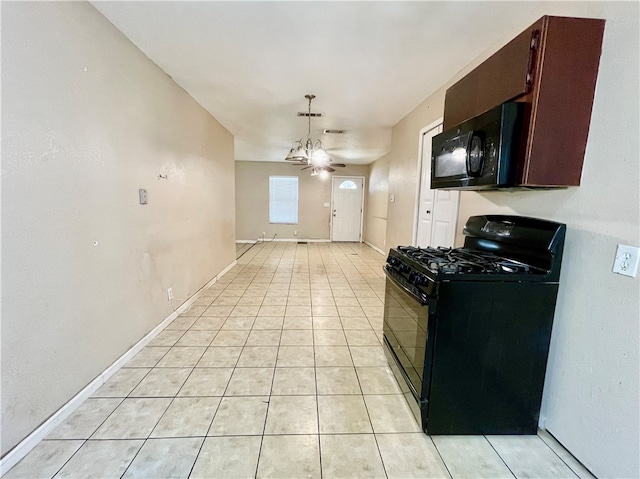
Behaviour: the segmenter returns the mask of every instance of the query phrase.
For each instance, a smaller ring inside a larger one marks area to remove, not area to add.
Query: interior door
[[[417,220],[416,246],[424,247],[431,246],[442,246],[453,247],[455,239],[455,230],[457,222],[459,198],[459,191],[437,189],[433,190],[430,186],[431,178],[431,168],[432,138],[443,130],[441,124],[421,134],[421,164],[420,187]]]
[[[435,192],[434,206],[432,215],[431,246],[441,246],[454,247],[458,212],[459,192],[455,191],[438,189]]]
[[[361,237],[363,198],[364,179],[356,177],[332,177],[332,241],[360,241]]]

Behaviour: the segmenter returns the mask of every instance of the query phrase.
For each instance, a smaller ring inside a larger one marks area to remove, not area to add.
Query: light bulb
[[[321,147],[311,150],[310,157],[310,161],[312,165],[319,166],[325,166],[331,161],[326,151]]]

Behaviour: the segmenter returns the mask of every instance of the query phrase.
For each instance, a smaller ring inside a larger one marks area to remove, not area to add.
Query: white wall
[[[2,455],[13,447],[173,311],[165,296],[169,286],[177,298],[187,298],[235,259],[233,136],[86,2],[2,2],[2,290],[1,359]],[[138,188],[148,188],[149,205],[138,205]]]
[[[638,139],[640,135],[639,86],[639,21],[640,13],[638,2],[542,2],[524,21],[504,26],[503,41],[489,47],[481,57],[466,67],[450,82],[432,95],[394,127],[390,156],[389,193],[395,194],[396,202],[389,204],[387,245],[410,244],[413,225],[419,129],[442,116],[445,89],[544,14],[605,18],[607,23],[581,187],[561,190],[545,191],[461,193],[459,232],[469,215],[495,213],[527,215],[565,222],[568,228],[559,296],[555,319],[542,408],[543,425],[598,477],[640,477],[639,412],[639,357],[640,277],[634,279],[613,274],[611,270],[617,243],[640,246],[639,186],[640,182]],[[463,241],[459,233],[457,244]]]

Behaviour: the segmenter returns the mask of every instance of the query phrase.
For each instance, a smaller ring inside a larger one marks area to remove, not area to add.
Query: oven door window
[[[427,341],[427,326],[429,314],[428,305],[423,305],[415,298],[396,285],[393,281],[387,278],[385,292],[384,321],[384,334],[400,364],[414,389],[413,393],[420,397],[422,390],[423,374]]]

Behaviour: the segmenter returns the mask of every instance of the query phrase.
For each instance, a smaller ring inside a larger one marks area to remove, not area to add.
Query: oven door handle
[[[395,278],[391,272],[392,270],[386,265],[382,268],[385,274],[393,283],[395,285],[401,289],[417,301],[423,306],[428,305],[430,301],[428,298],[418,296]]]

